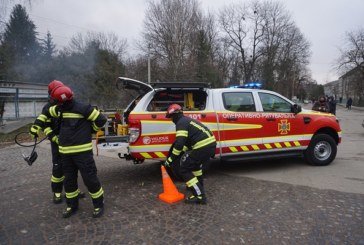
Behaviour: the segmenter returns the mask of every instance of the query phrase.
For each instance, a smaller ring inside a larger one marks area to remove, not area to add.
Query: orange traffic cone
[[[179,192],[168,174],[164,166],[161,166],[162,177],[163,185],[163,189],[164,189],[163,193],[159,194],[159,199],[167,203],[172,203],[180,201],[184,199],[184,194]]]

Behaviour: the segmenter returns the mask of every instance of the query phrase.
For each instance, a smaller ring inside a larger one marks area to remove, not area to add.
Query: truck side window
[[[222,94],[223,98],[224,108],[227,110],[237,112],[255,112],[256,110],[253,97],[251,92],[227,92]]]
[[[291,104],[287,101],[283,99],[282,98],[272,94],[264,93],[259,92],[259,96],[263,107],[263,111],[266,112],[283,112],[288,113],[286,112],[291,112]]]

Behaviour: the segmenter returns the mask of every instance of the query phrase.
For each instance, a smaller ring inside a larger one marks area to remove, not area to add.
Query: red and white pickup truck
[[[129,104],[123,115],[123,124],[128,126],[129,138],[128,154],[123,157],[133,160],[136,164],[148,159],[165,160],[171,145],[175,139],[175,126],[171,120],[165,117],[167,107],[173,103],[180,104],[184,109],[184,114],[202,122],[215,134],[217,145],[215,157],[224,160],[244,160],[256,158],[267,159],[290,156],[304,156],[307,162],[313,165],[328,165],[336,158],[337,146],[341,140],[341,131],[339,123],[335,115],[308,110],[304,110],[298,105],[278,93],[259,89],[231,88],[209,88],[206,84],[194,83],[157,83],[152,86],[139,81],[119,76],[117,83],[118,89],[132,89],[138,92],[139,96]]]

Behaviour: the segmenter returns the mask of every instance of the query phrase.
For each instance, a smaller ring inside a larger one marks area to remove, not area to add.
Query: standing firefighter
[[[61,160],[65,177],[64,182],[67,206],[63,214],[63,218],[68,218],[77,211],[78,207],[79,190],[77,181],[78,171],[79,170],[83,180],[91,196],[94,208],[93,215],[94,218],[100,217],[103,213],[104,208],[103,197],[104,192],[97,176],[97,169],[93,158],[92,147],[92,133],[99,130],[105,123],[107,119],[96,109],[89,105],[78,102],[73,99],[73,92],[69,87],[63,86],[53,90],[51,96],[57,101],[57,105],[51,106],[46,113],[47,118],[60,118],[59,147],[59,151],[61,155]]]
[[[39,131],[43,129],[46,134],[51,142],[52,161],[53,165],[52,170],[51,184],[51,188],[53,193],[53,202],[57,204],[62,202],[62,197],[61,195],[63,187],[63,183],[64,177],[57,143],[58,139],[59,127],[59,120],[56,118],[52,118],[48,119],[43,113],[39,115],[30,129],[30,134],[34,137],[38,137]],[[48,86],[48,94],[51,95],[52,90],[65,85],[60,81],[55,80],[50,82]],[[43,112],[48,110],[52,106],[56,104],[54,100],[50,95],[49,101],[43,108]]]
[[[173,145],[173,148],[164,165],[168,166],[178,158],[182,151],[185,151],[181,158],[180,167],[180,173],[187,186],[192,192],[192,196],[188,197],[185,201],[187,203],[202,204],[206,204],[206,197],[203,184],[202,168],[202,164],[207,162],[215,154],[216,142],[215,138],[211,131],[208,128],[198,121],[183,115],[182,107],[177,104],[173,104],[168,107],[166,115],[167,119],[171,117],[176,126],[176,139]]]

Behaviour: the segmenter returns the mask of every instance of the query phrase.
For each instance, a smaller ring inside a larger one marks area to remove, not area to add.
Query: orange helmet
[[[73,99],[73,92],[70,88],[66,86],[62,86],[62,87],[55,88],[51,93],[51,97],[57,101],[57,102],[61,104],[67,101],[69,101]]]
[[[53,90],[59,87],[64,86],[64,85],[61,81],[55,80],[53,80],[53,81],[49,83],[48,88],[48,94],[50,95]]]
[[[183,111],[181,106],[177,104],[172,104],[168,107],[166,115],[166,118],[170,118],[175,114],[183,113],[181,112]]]

